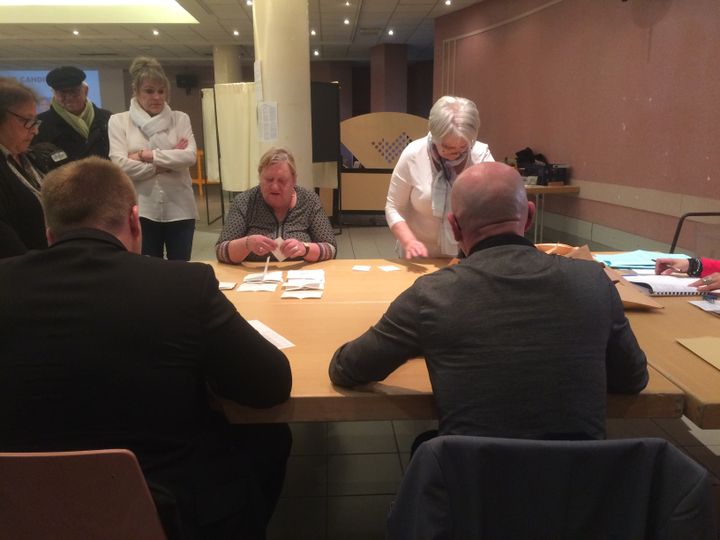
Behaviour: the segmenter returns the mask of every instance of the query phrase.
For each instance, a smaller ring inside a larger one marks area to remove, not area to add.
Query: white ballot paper
[[[270,272],[254,273],[248,275],[243,279],[243,283],[237,288],[237,291],[244,292],[274,292],[279,284],[283,281],[282,271],[274,271]]]
[[[237,282],[232,282],[220,281],[219,284],[219,289],[222,290],[230,290],[234,289],[237,285]]]
[[[248,323],[266,339],[279,349],[294,347],[294,344],[258,320],[248,320]]]
[[[272,253],[279,262],[281,262],[286,259],[285,255],[282,253],[281,248],[285,240],[281,237],[277,237],[275,240],[276,245],[276,249],[272,251]]]
[[[319,269],[313,270],[289,270],[287,273],[287,280],[283,285],[285,291],[280,298],[321,298],[324,288],[325,277],[324,270]]]

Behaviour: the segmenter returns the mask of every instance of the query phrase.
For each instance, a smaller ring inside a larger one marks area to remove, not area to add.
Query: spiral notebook
[[[648,290],[651,296],[686,296],[701,295],[702,293],[697,291],[697,287],[691,287],[690,283],[697,282],[699,278],[693,277],[682,277],[670,275],[626,275],[624,278],[634,284]]]

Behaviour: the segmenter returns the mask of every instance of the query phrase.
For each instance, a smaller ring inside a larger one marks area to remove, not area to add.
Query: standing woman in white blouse
[[[182,112],[171,110],[167,103],[169,87],[169,82],[160,64],[154,58],[137,57],[130,66],[133,95],[129,111],[112,115],[108,126],[111,160],[122,168],[134,183],[138,196],[140,219],[143,239],[142,254],[176,260],[190,260],[197,211],[189,169],[196,161],[196,145],[188,115]]]
[[[385,212],[388,225],[397,240],[397,249],[400,256],[409,259],[419,257],[456,257],[459,251],[446,215],[450,210],[450,191],[455,178],[465,169],[477,163],[494,160],[487,145],[477,140],[480,120],[476,105],[469,99],[451,96],[442,96],[432,107],[428,119],[429,135],[410,143],[403,151],[392,174],[386,202]]]

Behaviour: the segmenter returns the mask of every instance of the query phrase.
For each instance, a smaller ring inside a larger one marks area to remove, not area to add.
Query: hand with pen
[[[660,258],[655,261],[655,273],[667,275],[675,273],[684,273],[694,277],[701,277],[697,281],[690,284],[690,286],[696,287],[699,292],[708,292],[720,289],[720,271],[713,272],[713,270],[720,270],[720,261],[709,259],[689,258]]]

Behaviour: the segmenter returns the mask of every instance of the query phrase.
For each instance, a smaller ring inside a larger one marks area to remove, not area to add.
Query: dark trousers
[[[192,219],[167,222],[160,222],[141,217],[140,221],[142,230],[142,254],[162,258],[166,255],[168,260],[191,260],[192,244],[196,220]]]
[[[212,433],[192,459],[179,466],[146,474],[168,540],[264,540],[266,528],[272,516],[283,487],[287,462],[292,442],[292,436],[288,424],[230,425],[222,437],[223,443],[215,449]]]

